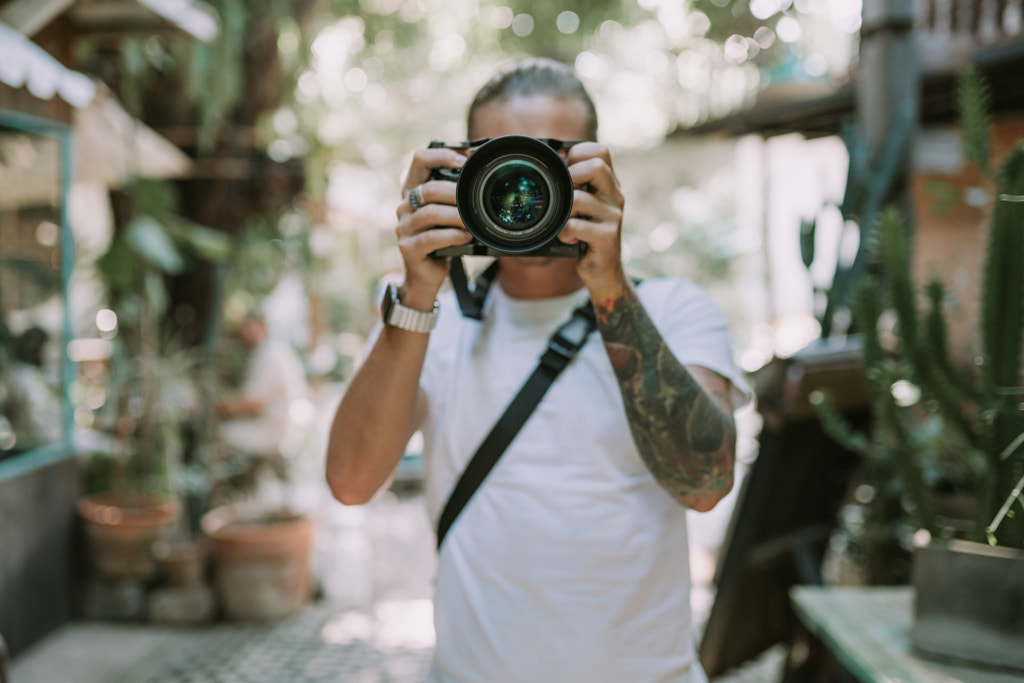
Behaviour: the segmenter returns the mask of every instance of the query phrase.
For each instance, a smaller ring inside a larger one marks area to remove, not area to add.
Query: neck
[[[566,258],[521,257],[501,258],[501,265],[496,278],[503,291],[510,297],[518,299],[540,299],[567,295],[579,290],[584,284],[576,269],[576,260]]]

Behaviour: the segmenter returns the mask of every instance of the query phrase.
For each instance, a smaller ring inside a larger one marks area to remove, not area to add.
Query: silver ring
[[[423,205],[422,186],[417,186],[409,192],[408,198],[411,206],[414,211],[419,210]]]

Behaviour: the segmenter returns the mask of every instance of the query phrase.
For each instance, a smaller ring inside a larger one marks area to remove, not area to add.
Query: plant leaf
[[[177,247],[164,226],[149,216],[141,215],[131,220],[126,229],[125,237],[128,244],[134,252],[152,266],[172,275],[180,274],[185,269],[185,261]]]

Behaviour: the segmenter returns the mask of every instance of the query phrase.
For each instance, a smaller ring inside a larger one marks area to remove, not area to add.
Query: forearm
[[[706,388],[673,355],[630,286],[608,289],[594,299],[599,328],[619,383],[630,428],[640,455],[658,482],[682,504],[699,511],[710,510],[732,488],[735,450],[735,424],[728,406],[727,385]]]
[[[234,418],[253,417],[259,415],[264,410],[264,405],[263,401],[242,395],[237,395],[224,400],[218,408],[219,415],[224,418]]]
[[[386,326],[367,358],[352,380],[336,412],[329,435],[326,464],[327,482],[335,498],[346,504],[359,504],[368,502],[390,477],[402,456],[414,427],[419,378],[425,355],[428,336]]]

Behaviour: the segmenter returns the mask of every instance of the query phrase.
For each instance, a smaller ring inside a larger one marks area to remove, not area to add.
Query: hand
[[[582,142],[569,149],[567,160],[575,189],[573,206],[570,219],[559,236],[560,240],[567,243],[585,242],[588,250],[578,263],[578,271],[594,300],[628,286],[621,260],[621,234],[624,200],[614,173],[608,147],[594,142]],[[582,189],[585,184],[589,185],[590,191]]]
[[[470,233],[466,230],[455,205],[455,182],[429,179],[432,169],[444,167],[456,169],[461,168],[467,157],[459,151],[448,149],[426,149],[415,152],[402,191],[404,200],[396,210],[398,221],[396,233],[405,268],[405,281],[402,287],[401,298],[404,305],[421,310],[430,310],[438,292],[448,273],[448,259],[433,258],[429,255],[439,248],[468,243],[471,239]],[[422,201],[420,208],[415,210],[409,202],[409,193],[418,186]]]

